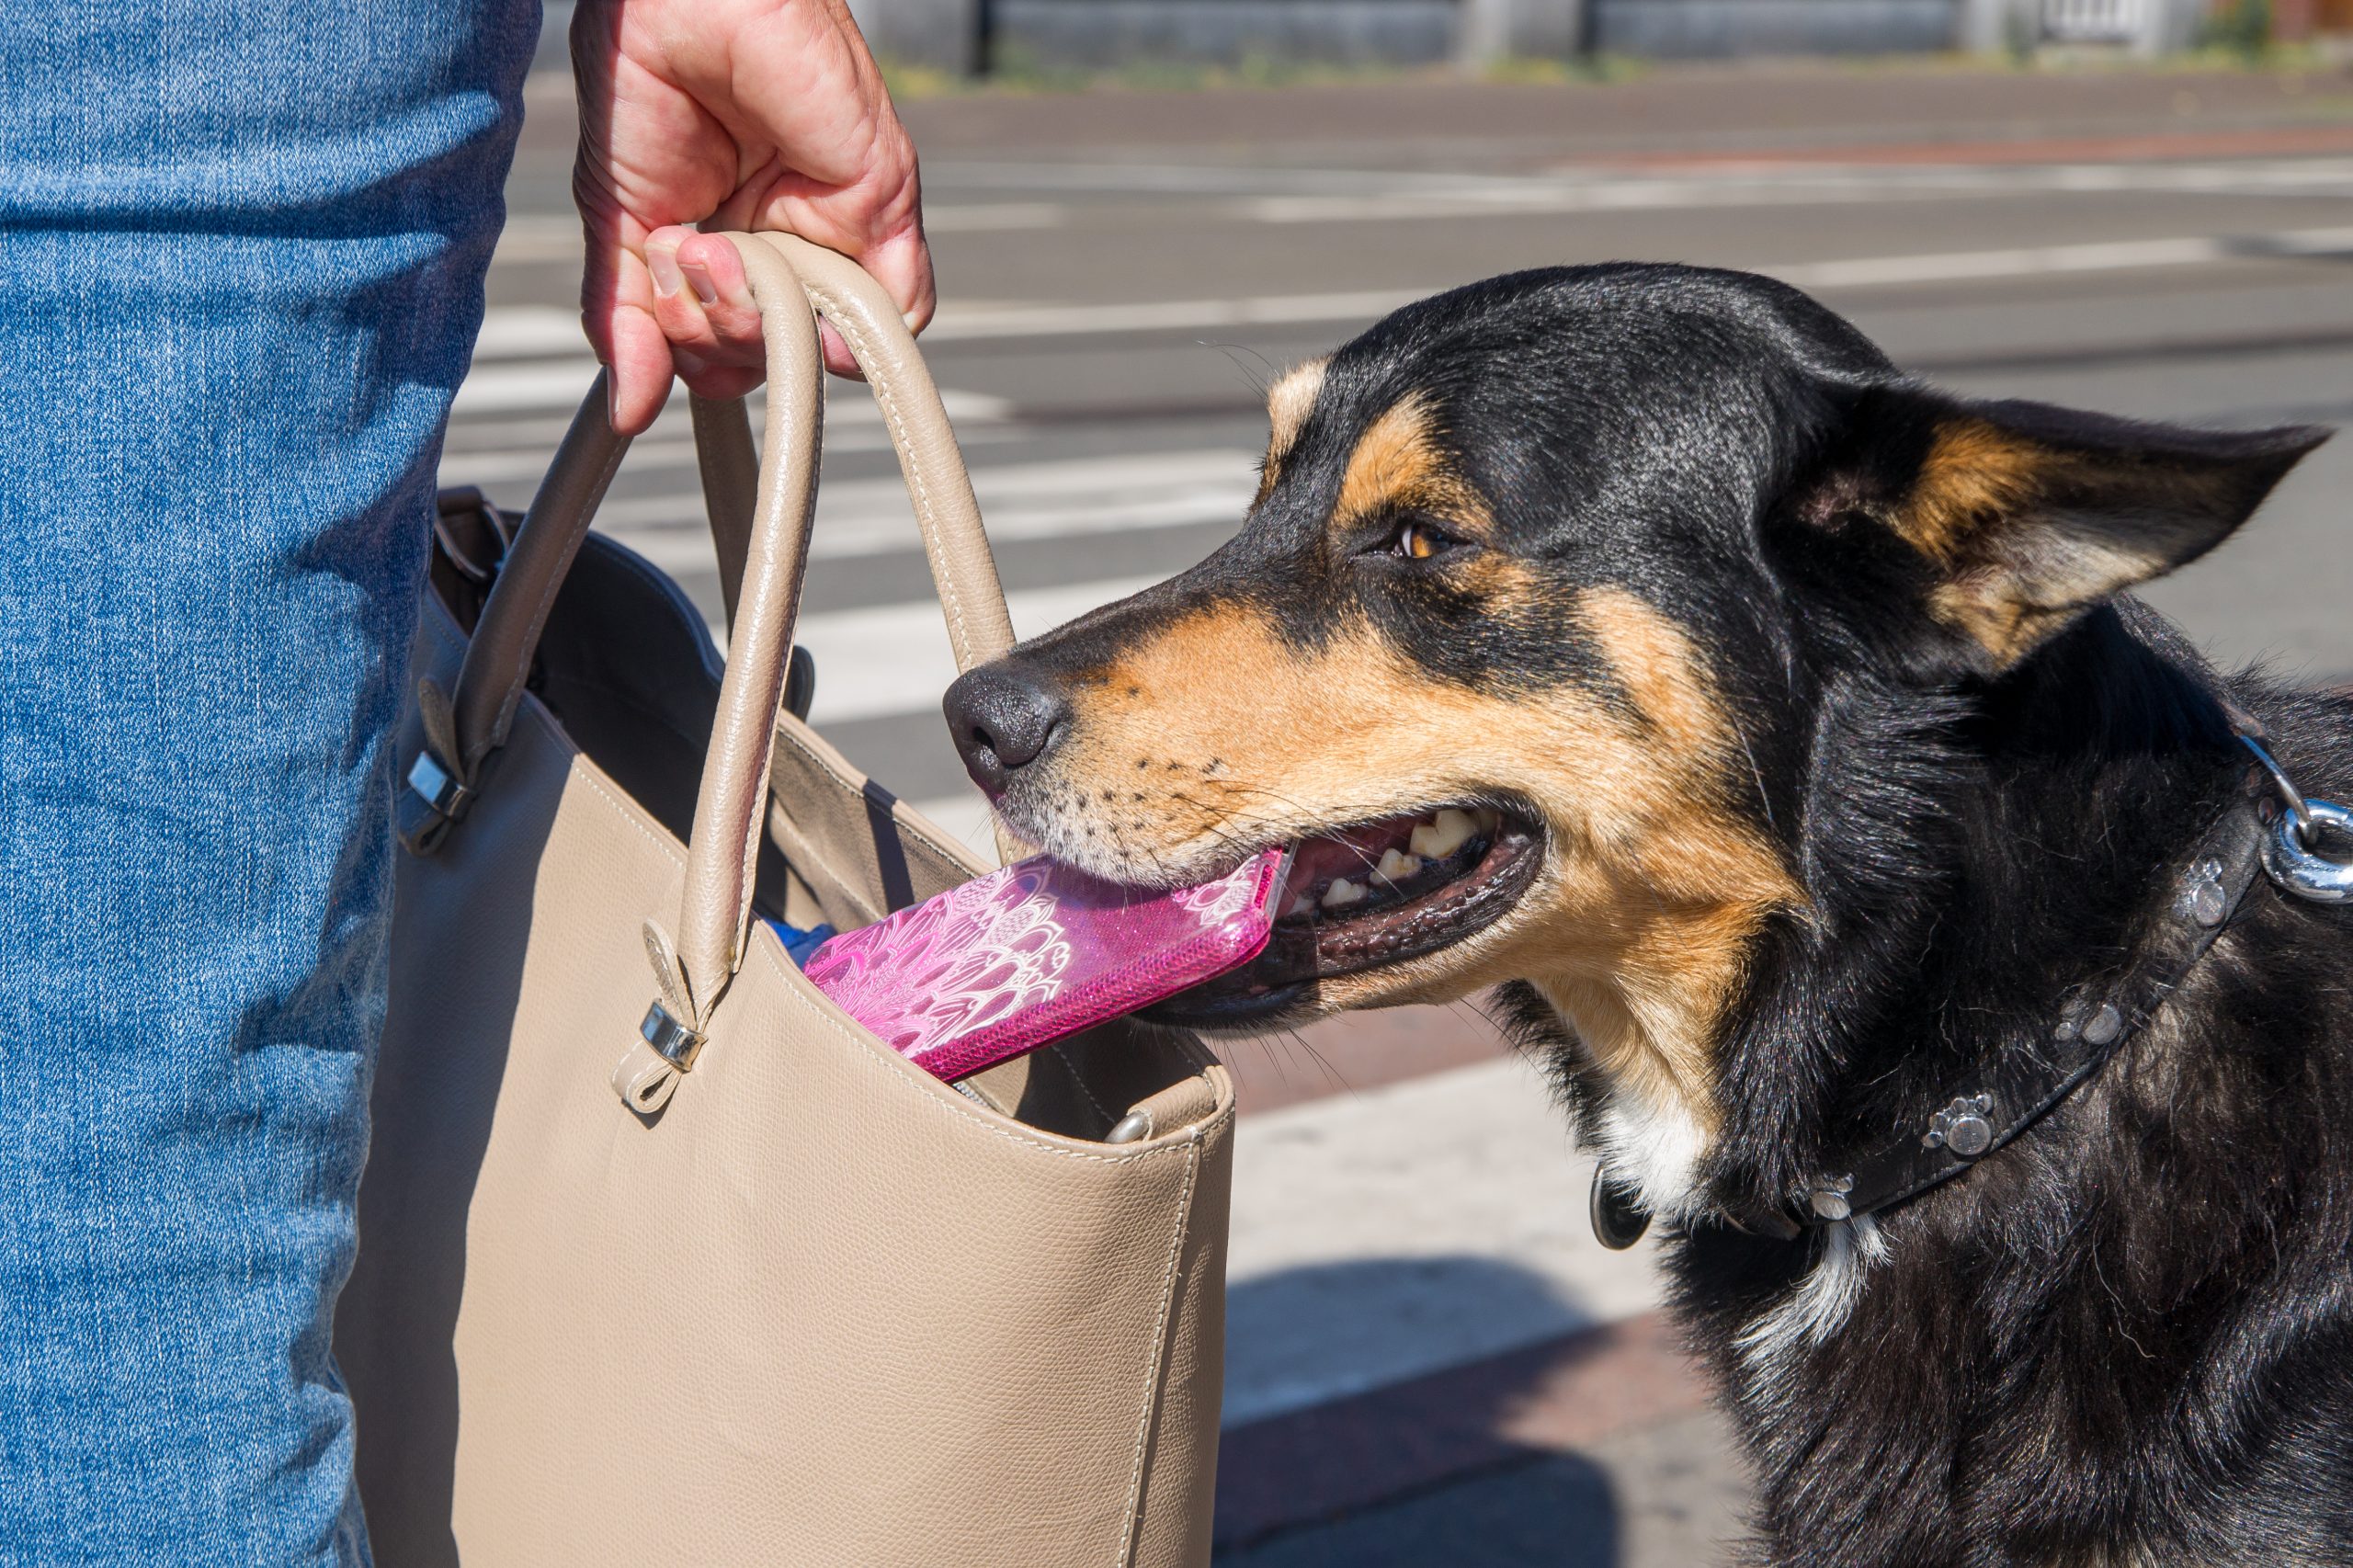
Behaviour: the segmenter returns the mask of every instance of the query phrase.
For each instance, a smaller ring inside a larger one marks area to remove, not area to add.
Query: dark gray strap
[[[1844,1169],[1825,1172],[1785,1208],[1732,1212],[1728,1217],[1744,1231],[1790,1238],[1806,1230],[1887,1209],[1950,1179],[2017,1139],[2087,1080],[2149,1021],[2224,929],[2256,880],[2273,807],[2267,796],[2250,790],[2203,836],[2180,871],[2163,907],[2152,914],[2136,944],[2137,960],[2113,983],[2075,992],[2040,1031],[2012,1042],[1919,1125],[1904,1128]]]
[[[526,687],[531,662],[547,617],[593,517],[630,443],[611,427],[606,388],[608,373],[603,370],[576,414],[507,553],[471,640],[452,699],[457,756],[444,758],[471,787],[483,757],[504,743]]]

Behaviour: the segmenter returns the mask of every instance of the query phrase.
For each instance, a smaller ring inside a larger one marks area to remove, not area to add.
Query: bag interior
[[[683,844],[688,839],[724,664],[699,611],[669,577],[623,545],[593,531],[586,536],[547,619],[529,687],[560,722],[574,744]],[[790,711],[780,714],[768,812],[755,894],[756,912],[805,929],[821,922],[849,931],[958,884],[988,869],[921,823]],[[1133,1107],[1199,1074],[1216,1060],[1191,1034],[1120,1019],[962,1080],[955,1087],[986,1107],[1040,1131],[1098,1141]],[[431,574],[433,589],[470,633],[512,524],[469,492],[444,495]],[[795,679],[787,702],[805,712],[809,684]]]

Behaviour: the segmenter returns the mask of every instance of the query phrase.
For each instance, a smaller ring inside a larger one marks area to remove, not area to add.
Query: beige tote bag
[[[894,307],[854,264],[792,238],[736,236],[762,312],[769,364],[765,455],[755,487],[740,403],[696,409],[709,499],[734,623],[722,680],[701,623],[668,579],[585,528],[623,450],[594,389],[501,566],[502,519],[461,496],[445,500],[435,585],[415,644],[420,699],[398,737],[404,786],[390,1007],[376,1081],[358,1264],[336,1318],[335,1351],[358,1409],[359,1483],[380,1564],[804,1564],[829,1568],[1206,1563],[1220,1394],[1232,1090],[1194,1039],[1127,1023],[1102,1028],[951,1088],[910,1065],[812,989],[755,911],[848,929],[984,869],[781,709],[816,473],[821,383],[812,309],[835,324],[867,371],[910,487],[960,666],[1002,653],[1010,626],[953,435]]]

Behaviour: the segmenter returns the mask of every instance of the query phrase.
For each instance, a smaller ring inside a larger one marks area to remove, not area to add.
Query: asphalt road
[[[915,105],[944,306],[926,351],[966,445],[1019,631],[1029,634],[1192,563],[1238,525],[1266,433],[1260,391],[1283,367],[1328,349],[1404,299],[1517,267],[1631,257],[1763,269],[1807,287],[1856,321],[1899,361],[1958,390],[2227,426],[2353,418],[2353,104],[2343,81],[2100,77],[2075,84],[1825,73],[1668,76],[1627,89],[1423,87]],[[851,757],[977,842],[977,813],[935,708],[952,668],[892,457],[865,394],[837,383],[801,636],[820,662],[816,720]],[[1589,1457],[1552,1456],[1276,1537],[1232,1557],[1236,1564],[1501,1562],[1691,1563],[1733,1524],[1739,1487],[1708,1417],[1686,1416]],[[477,369],[461,392],[442,472],[519,506],[592,372],[572,319],[579,245],[567,214],[568,87],[535,81]],[[2312,457],[2238,539],[2151,596],[2226,662],[2261,657],[2313,680],[2353,676],[2353,585],[2339,510],[2353,484],[2353,440]],[[716,614],[682,401],[623,468],[600,524],[673,572]],[[1602,1498],[1616,1533],[1577,1535]]]

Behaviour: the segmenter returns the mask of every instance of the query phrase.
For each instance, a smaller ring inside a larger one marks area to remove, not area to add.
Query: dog
[[[1860,332],[1799,290],[1733,271],[1629,264],[1519,272],[1415,303],[1273,386],[1262,483],[1240,532],[1199,566],[964,676],[945,708],[968,770],[1022,838],[1107,879],[1165,886],[1201,880],[1270,845],[1298,846],[1277,934],[1256,964],[1163,1006],[1166,1021],[1248,1034],[1350,1008],[1449,1000],[1495,985],[1605,1168],[1597,1222],[1615,1241],[1656,1223],[1676,1314],[1714,1377],[1756,1472],[1756,1560],[1805,1567],[2353,1563],[2353,915],[2289,887],[2343,851],[2278,790],[2353,799],[2353,707],[2338,697],[2218,676],[2129,591],[2227,539],[2325,431],[2212,433],[1940,392],[1902,373]]]

